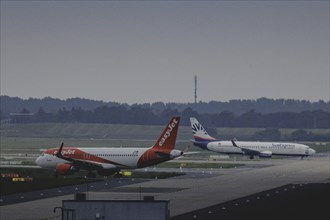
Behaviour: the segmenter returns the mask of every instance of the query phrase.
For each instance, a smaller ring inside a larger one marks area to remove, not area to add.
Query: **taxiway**
[[[247,166],[228,169],[181,169],[189,175],[187,175],[166,179],[156,179],[138,182],[130,181],[130,184],[122,184],[99,188],[95,187],[88,192],[88,199],[94,200],[125,199],[139,199],[145,196],[154,196],[156,200],[170,200],[170,215],[175,216],[228,201],[275,188],[288,184],[310,183],[329,182],[330,155],[317,156],[302,160],[297,158],[291,159],[262,160],[247,163]],[[64,195],[55,195],[55,197],[39,199],[27,202],[22,202],[15,204],[0,206],[1,219],[59,219],[60,213],[54,213],[53,209],[62,205],[62,200],[73,199],[75,191],[73,189],[71,194]],[[1,198],[4,204],[6,199]],[[119,180],[113,179],[109,181],[117,181]]]

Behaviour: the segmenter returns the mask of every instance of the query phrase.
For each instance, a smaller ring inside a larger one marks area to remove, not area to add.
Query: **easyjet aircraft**
[[[122,169],[132,169],[141,168],[158,164],[181,156],[185,154],[183,151],[178,150],[174,150],[179,125],[180,117],[173,117],[160,136],[155,144],[149,148],[79,148],[73,147],[67,148],[63,148],[63,142],[59,149],[55,148],[49,149],[36,159],[36,164],[42,167],[55,170],[55,174],[63,174],[61,175],[71,174],[80,170],[81,169],[89,171],[97,171],[98,175],[108,176],[118,172]]]

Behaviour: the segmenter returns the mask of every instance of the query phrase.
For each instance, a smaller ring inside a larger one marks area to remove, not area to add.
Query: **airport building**
[[[82,197],[74,199],[76,200],[63,200],[61,209],[62,213],[62,220],[167,220],[170,218],[169,207],[169,200],[156,200],[152,197],[146,197],[142,200],[87,200]]]

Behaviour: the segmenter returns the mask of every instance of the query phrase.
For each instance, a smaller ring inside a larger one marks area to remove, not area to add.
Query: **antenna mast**
[[[197,103],[197,77],[195,74],[194,78],[195,84],[194,94],[195,104]]]

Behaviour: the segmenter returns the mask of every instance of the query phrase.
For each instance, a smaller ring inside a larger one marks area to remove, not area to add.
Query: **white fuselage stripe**
[[[235,141],[236,145],[240,147],[261,152],[266,151],[271,151],[273,155],[306,155],[306,150],[310,148],[309,147],[305,145],[301,144],[289,143],[283,143],[261,142],[253,142]],[[233,154],[238,153],[236,154],[242,153],[242,149],[239,148],[234,146],[233,145],[231,141],[213,141],[207,144],[207,149],[218,152],[222,153]]]

